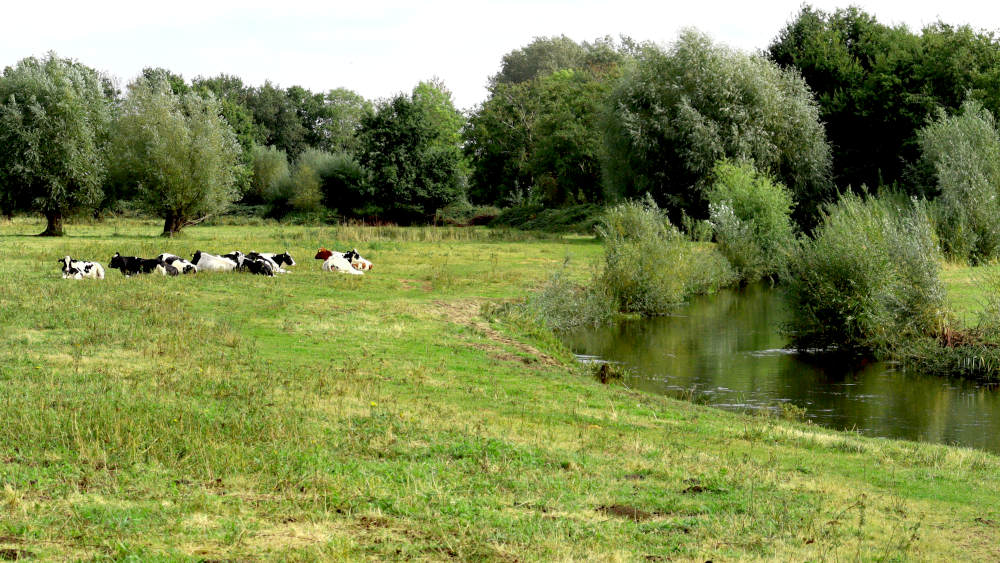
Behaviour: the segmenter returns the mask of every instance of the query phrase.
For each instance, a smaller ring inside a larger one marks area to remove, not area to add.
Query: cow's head
[[[274,262],[279,265],[286,264],[289,266],[295,266],[296,264],[291,255],[286,251],[286,252],[279,254],[274,255],[273,258]]]
[[[197,264],[200,260],[202,252],[199,250],[192,255],[192,263]]]
[[[116,268],[121,269],[125,267],[125,262],[124,258],[117,251],[114,256],[110,259],[109,264],[109,268]]]
[[[315,256],[315,259],[324,260],[324,261],[332,256],[333,252],[325,248],[321,248]]]

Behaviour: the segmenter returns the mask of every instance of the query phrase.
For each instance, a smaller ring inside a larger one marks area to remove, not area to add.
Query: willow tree
[[[141,79],[131,85],[116,126],[114,152],[118,166],[123,167],[123,175],[136,185],[138,203],[148,211],[164,218],[163,236],[173,236],[185,227],[226,209],[239,195],[236,183],[238,177],[240,148],[232,129],[221,116],[220,104],[211,94],[203,96],[192,91],[181,94],[174,93],[167,82]]]
[[[704,195],[716,162],[726,158],[752,161],[757,168],[791,188],[796,200],[800,220],[810,220],[819,203],[831,195],[831,154],[816,104],[804,80],[793,70],[783,70],[767,59],[720,46],[696,31],[688,30],[667,51],[653,44],[643,45],[609,98],[605,131],[604,178],[610,193],[633,198],[648,192],[673,213],[705,216],[708,208]]]
[[[106,169],[105,146],[110,118],[110,82],[92,69],[72,60],[59,58],[52,52],[41,59],[32,57],[21,60],[15,67],[7,67],[0,78],[0,203],[8,216],[16,210],[34,209],[46,215],[47,225],[43,236],[64,235],[63,218],[72,211],[94,207],[102,198],[102,183]]]

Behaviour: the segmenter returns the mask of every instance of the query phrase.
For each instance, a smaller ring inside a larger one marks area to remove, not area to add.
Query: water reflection
[[[758,286],[697,299],[671,317],[624,321],[614,326],[573,332],[562,336],[576,353],[624,364],[632,369],[629,386],[662,393],[688,392],[693,388],[698,396],[713,405],[736,410],[774,408],[785,400],[805,409],[808,417],[818,424],[839,429],[855,429],[869,435],[965,445],[1000,452],[1000,395],[992,389],[962,382],[908,372],[890,363],[861,363],[821,356],[799,355],[785,348],[786,342],[777,330],[788,314],[780,292]]]

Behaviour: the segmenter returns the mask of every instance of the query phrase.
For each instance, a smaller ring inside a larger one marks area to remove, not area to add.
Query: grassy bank
[[[19,222],[0,226],[0,553],[3,558],[179,560],[475,559],[490,560],[937,560],[1000,559],[1000,457],[966,449],[864,438],[785,421],[732,414],[599,383],[579,369],[552,338],[529,327],[486,322],[477,314],[484,302],[521,297],[569,258],[570,275],[586,280],[601,246],[587,238],[542,238],[490,230],[308,227],[194,227],[178,240],[160,240],[158,223],[126,222],[69,228],[68,239],[32,238],[42,224]],[[60,280],[56,259],[66,254],[105,262],[113,254],[289,250],[299,261],[294,273],[273,279],[225,274],[180,278],[123,278],[113,270],[103,282]],[[376,265],[368,276],[324,274],[311,258],[318,247],[357,248]]]

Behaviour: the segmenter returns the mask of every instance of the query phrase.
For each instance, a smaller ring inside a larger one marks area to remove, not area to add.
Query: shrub
[[[663,314],[692,294],[712,291],[733,281],[735,277],[725,260],[714,248],[688,242],[685,236],[670,224],[665,215],[648,196],[645,201],[629,201],[608,209],[597,229],[605,244],[603,268],[596,280],[596,286],[616,303],[620,311],[652,315]]]
[[[812,239],[799,242],[789,262],[786,280],[790,296],[792,319],[786,328],[797,348],[833,348],[885,357],[902,344],[920,336],[934,333],[943,317],[944,291],[938,277],[938,249],[923,203],[914,201],[900,207],[891,199],[880,200],[847,193],[837,203],[826,207]]]
[[[531,294],[524,303],[527,312],[553,330],[565,330],[581,326],[597,326],[610,320],[615,313],[613,302],[595,286],[585,287],[575,284],[566,278],[564,272],[556,272],[540,290]]]
[[[933,171],[940,194],[936,201],[935,225],[945,254],[954,259],[976,263],[997,256],[1000,249],[1000,224],[996,219],[1000,214],[1000,140],[992,114],[977,102],[967,101],[958,115],[950,116],[941,111],[936,120],[918,132],[918,141],[921,148],[924,165]]]
[[[455,226],[471,226],[488,224],[501,213],[500,209],[494,206],[476,205],[471,204],[467,199],[463,197],[438,210],[435,214],[434,223]]]
[[[783,267],[794,239],[791,211],[793,204],[791,192],[768,176],[757,171],[753,164],[747,161],[734,162],[720,161],[713,170],[714,182],[706,193],[709,201],[710,220],[715,230],[719,248],[736,270],[743,281],[750,282],[769,276],[774,276]]]
[[[604,211],[603,206],[592,204],[584,204],[555,208],[546,208],[540,204],[522,204],[503,210],[497,217],[490,222],[490,226],[497,227],[508,227],[526,230],[533,230],[549,232],[568,232],[592,234]]]
[[[281,183],[286,180],[290,173],[286,153],[274,147],[254,146],[252,150],[252,164],[253,172],[249,190],[244,196],[244,201],[251,204],[256,203],[273,201],[278,196]]]

